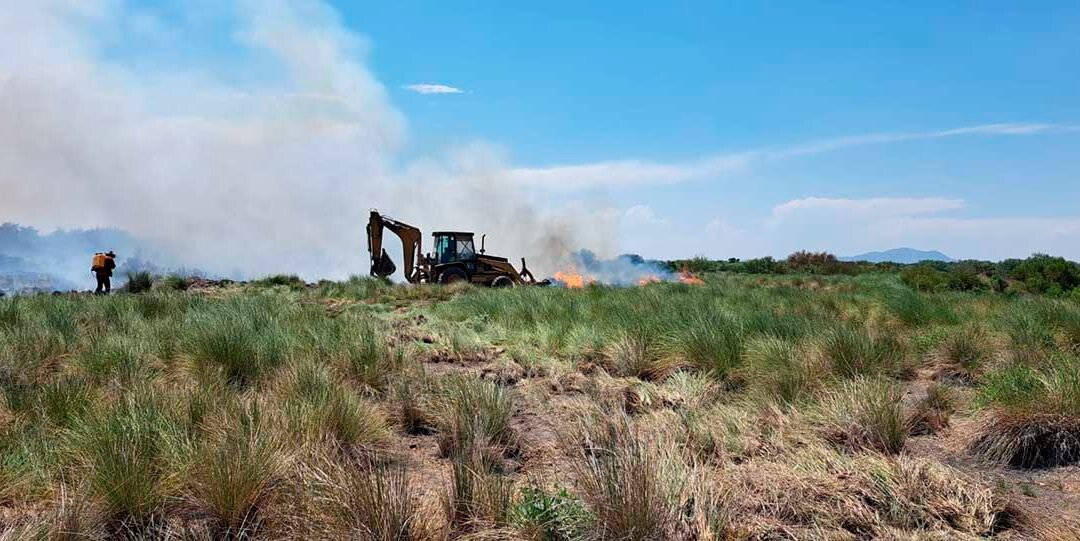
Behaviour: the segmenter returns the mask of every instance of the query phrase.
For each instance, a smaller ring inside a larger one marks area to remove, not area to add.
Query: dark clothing
[[[110,279],[111,272],[105,271],[95,271],[97,282],[97,286],[95,292],[97,294],[107,294],[111,292],[111,277]]]
[[[100,294],[104,293],[107,294],[111,292],[111,278],[116,267],[115,260],[113,257],[106,257],[104,267],[96,267],[91,269],[95,275],[97,280],[97,286],[95,293]]]

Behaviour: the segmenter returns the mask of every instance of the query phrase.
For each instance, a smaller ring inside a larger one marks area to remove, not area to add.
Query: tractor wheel
[[[446,284],[451,284],[461,282],[468,282],[468,275],[462,270],[458,268],[450,268],[440,274],[439,279],[439,283]]]
[[[511,288],[515,285],[512,279],[508,276],[504,275],[500,275],[493,280],[490,287],[499,288]]]

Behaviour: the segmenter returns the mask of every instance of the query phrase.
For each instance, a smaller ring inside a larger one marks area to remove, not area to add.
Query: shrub
[[[1080,265],[1060,257],[1053,257],[1043,254],[1035,254],[1015,265],[1009,273],[1010,277],[1023,283],[1026,290],[1032,292],[1059,295],[1080,286]]]
[[[153,277],[149,272],[143,271],[139,271],[137,272],[132,272],[127,274],[127,282],[124,289],[127,293],[137,294],[147,292],[151,290],[153,285]]]
[[[954,291],[981,291],[987,289],[988,285],[980,276],[976,269],[970,265],[958,264],[949,269],[947,279],[947,288]]]
[[[949,283],[949,275],[945,272],[939,270],[930,265],[924,264],[919,264],[905,269],[901,274],[901,281],[906,285],[914,289],[925,292],[937,292],[947,290]]]

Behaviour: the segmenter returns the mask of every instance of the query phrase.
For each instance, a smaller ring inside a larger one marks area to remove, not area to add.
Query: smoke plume
[[[175,263],[224,274],[298,273],[306,277],[339,278],[368,270],[364,230],[367,212],[373,207],[428,231],[436,228],[487,231],[489,252],[510,257],[527,256],[535,272],[548,273],[569,253],[585,247],[610,256],[616,222],[609,212],[589,210],[584,203],[555,206],[537,203],[508,179],[508,168],[497,148],[479,143],[408,163],[401,162],[409,134],[406,120],[390,101],[384,87],[364,64],[367,42],[342,26],[335,12],[318,0],[241,0],[225,7],[205,0],[188,0],[174,17],[161,17],[119,0],[2,0],[0,27],[0,157],[0,219],[50,231],[56,228],[115,227],[151,242]],[[210,67],[188,61],[181,50],[200,46],[186,40],[196,27],[230,24],[228,54],[215,55]]]

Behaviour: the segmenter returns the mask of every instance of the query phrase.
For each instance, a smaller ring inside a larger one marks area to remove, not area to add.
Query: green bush
[[[151,290],[153,285],[153,277],[150,272],[142,271],[137,272],[132,272],[127,274],[127,282],[124,288],[126,292],[136,294],[143,293]]]
[[[928,292],[939,292],[948,289],[949,285],[949,274],[937,269],[930,265],[926,264],[919,264],[905,269],[901,274],[901,281],[906,285],[919,291]]]
[[[1060,257],[1053,257],[1043,254],[1035,254],[1030,257],[1016,264],[1009,273],[1010,277],[1023,283],[1026,290],[1032,292],[1059,295],[1080,286],[1080,265]]]

